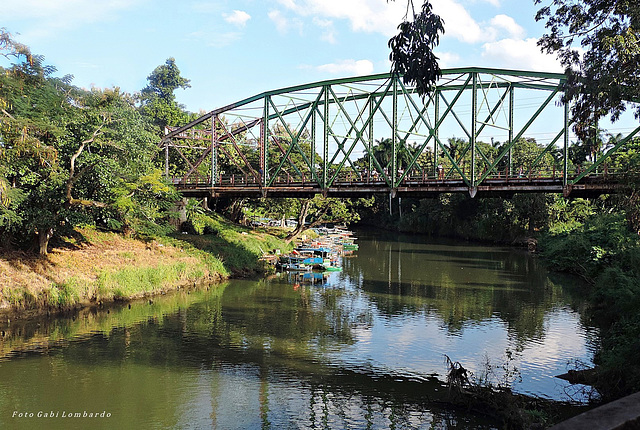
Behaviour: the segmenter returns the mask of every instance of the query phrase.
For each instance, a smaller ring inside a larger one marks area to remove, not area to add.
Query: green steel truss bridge
[[[266,92],[214,110],[181,127],[167,128],[160,144],[165,156],[165,174],[185,196],[242,197],[300,197],[318,194],[337,197],[367,196],[376,193],[389,193],[393,196],[428,196],[446,192],[467,192],[471,195],[509,195],[522,192],[550,192],[578,196],[614,192],[620,189],[619,172],[612,171],[607,164],[618,149],[640,132],[640,126],[609,147],[592,152],[585,166],[573,165],[569,160],[571,119],[568,105],[561,104],[563,74],[479,68],[445,69],[434,91],[424,99],[393,74],[384,74],[324,81]],[[524,147],[533,135],[539,148],[532,154]]]

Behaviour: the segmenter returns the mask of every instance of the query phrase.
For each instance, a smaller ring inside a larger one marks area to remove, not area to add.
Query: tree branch
[[[14,117],[5,110],[0,108],[0,111],[10,118],[12,119],[16,119]]]
[[[93,207],[100,208],[105,208],[109,206],[108,204],[102,202],[91,200],[80,199],[76,199],[70,198],[72,199],[68,200],[68,205],[71,206]]]
[[[101,131],[107,120],[103,117],[103,123],[98,126],[94,131],[91,137],[81,142],[80,146],[76,152],[72,156],[70,160],[69,178],[66,182],[66,200],[69,205],[77,205],[78,200],[72,198],[72,188],[76,181],[87,171],[95,166],[97,162],[90,164],[82,169],[79,174],[75,175],[75,163],[77,159],[83,151],[86,145],[95,141],[98,136],[102,134]],[[99,203],[98,201],[93,203]]]

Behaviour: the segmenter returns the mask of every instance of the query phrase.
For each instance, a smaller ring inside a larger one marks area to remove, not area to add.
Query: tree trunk
[[[532,214],[529,217],[528,230],[530,235],[533,236],[535,233],[535,220]]]
[[[325,217],[330,208],[328,204],[314,215],[315,220],[309,225],[305,225],[309,210],[311,206],[311,200],[306,200],[302,205],[298,218],[298,224],[294,230],[285,237],[287,243],[291,242],[299,234],[306,229],[310,229],[322,224],[331,223],[335,223],[344,221],[343,219],[335,220],[327,220]]]
[[[49,241],[53,235],[53,228],[48,228],[41,231],[40,230],[35,234],[37,234],[39,249],[39,254],[45,257],[48,253],[48,245]]]
[[[230,214],[230,218],[232,222],[234,222],[239,223],[242,219],[244,217],[244,213],[242,211],[245,201],[245,199],[236,199],[231,205],[229,210]]]
[[[626,214],[626,218],[629,228],[637,234],[640,235],[640,197],[637,191],[633,190],[628,198],[625,203]]]
[[[285,241],[288,243],[294,239],[305,229],[305,225],[306,219],[309,209],[311,205],[311,200],[305,200],[302,205],[297,219],[298,223],[294,230],[285,237]]]

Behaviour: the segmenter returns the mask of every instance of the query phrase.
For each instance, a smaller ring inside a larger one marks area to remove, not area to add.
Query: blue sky
[[[85,88],[117,86],[130,93],[141,90],[147,83],[147,77],[155,67],[174,56],[183,76],[191,80],[191,89],[177,91],[178,100],[193,112],[208,111],[265,91],[305,83],[343,77],[388,72],[390,67],[387,43],[405,14],[407,0],[234,0],[100,0],[0,0],[1,19],[0,24],[57,68],[59,75],[74,74],[74,84]],[[442,67],[477,66],[556,72],[563,71],[554,56],[542,54],[535,43],[545,30],[534,18],[537,8],[531,0],[431,0],[435,11],[444,18],[446,31],[437,50]],[[637,121],[625,119],[614,127],[623,132],[637,126]]]
[[[261,1],[255,0],[216,1],[116,0],[89,1],[85,0],[0,0],[0,8],[3,12],[0,24],[57,68],[59,75],[73,74],[75,84],[84,88],[117,86],[128,92],[140,91],[146,84],[146,78],[155,67],[174,56],[183,76],[191,80],[192,89],[177,92],[179,100],[191,111],[209,110],[267,90],[326,79],[389,71],[387,40],[393,35],[405,12],[406,0],[292,0]],[[481,66],[550,71],[560,71],[554,58],[540,53],[534,42],[543,32],[542,25],[534,21],[535,7],[532,0],[433,0],[434,9],[444,18],[446,31],[438,50],[442,67]]]

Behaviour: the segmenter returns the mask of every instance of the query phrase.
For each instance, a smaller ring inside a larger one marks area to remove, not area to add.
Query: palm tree
[[[390,138],[384,138],[376,141],[376,143],[373,149],[374,156],[385,170],[391,168],[393,153],[393,140]],[[405,145],[404,141],[400,141],[396,146],[396,168],[399,170],[407,167],[411,159],[411,152]]]
[[[624,137],[622,133],[613,134],[611,133],[607,133],[608,140],[602,149],[604,153],[605,152],[609,149],[617,145],[618,143],[624,139]]]
[[[448,141],[447,149],[452,159],[457,161],[457,159],[461,154],[464,147],[467,143],[464,139],[455,137],[451,138],[448,138],[447,143]]]
[[[393,147],[393,142],[391,138],[383,138],[375,141],[375,145],[373,149],[373,154],[375,159],[380,163],[383,168],[389,166],[391,162]]]

